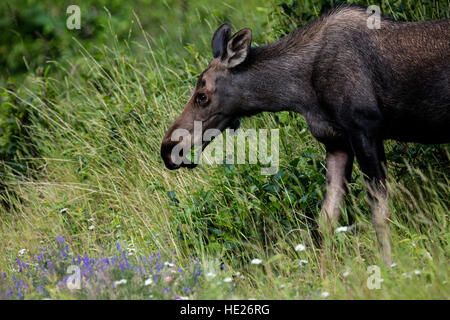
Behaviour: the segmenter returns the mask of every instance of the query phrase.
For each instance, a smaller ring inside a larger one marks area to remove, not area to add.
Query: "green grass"
[[[379,259],[377,243],[366,202],[364,181],[356,166],[341,225],[356,224],[355,232],[336,233],[333,245],[327,247],[328,260],[325,278],[319,273],[319,249],[312,238],[324,190],[324,148],[311,137],[301,116],[287,113],[277,115],[263,114],[244,121],[243,128],[280,128],[280,173],[274,176],[261,176],[259,165],[203,165],[194,170],[167,171],[159,155],[160,143],[165,131],[182,109],[199,74],[211,58],[209,40],[219,20],[206,12],[228,8],[228,16],[236,28],[249,26],[253,27],[257,44],[272,40],[275,21],[269,15],[273,7],[255,1],[256,10],[240,10],[224,5],[210,5],[201,16],[190,12],[190,27],[196,30],[196,39],[179,52],[183,45],[168,34],[159,38],[143,33],[139,41],[118,41],[111,29],[108,42],[87,50],[79,43],[79,56],[52,64],[57,71],[49,76],[27,76],[19,96],[33,112],[29,128],[38,157],[20,157],[20,162],[30,167],[25,175],[18,175],[8,163],[3,164],[6,189],[2,197],[9,205],[0,208],[0,231],[3,245],[0,250],[0,270],[13,274],[19,249],[28,249],[26,259],[39,252],[43,244],[52,244],[56,235],[62,235],[75,253],[110,256],[114,254],[117,241],[145,255],[158,251],[168,256],[176,249],[180,265],[189,265],[192,258],[199,257],[203,275],[189,297],[195,299],[263,298],[268,299],[323,299],[323,292],[329,292],[328,299],[449,299],[449,243],[449,156],[446,148],[409,145],[410,155],[394,142],[387,142],[386,147],[392,161],[389,180],[394,268],[385,268]],[[111,289],[100,296],[67,292],[56,289],[56,279],[47,285],[51,298],[149,298],[136,284],[122,285],[122,295]],[[379,265],[383,281],[379,290],[369,290],[367,267]],[[236,281],[227,285],[222,280],[230,276]],[[294,251],[298,244],[306,245],[305,251]],[[263,260],[259,265],[249,263],[256,258]],[[24,298],[41,298],[31,293]],[[240,2],[229,1],[236,8]]]

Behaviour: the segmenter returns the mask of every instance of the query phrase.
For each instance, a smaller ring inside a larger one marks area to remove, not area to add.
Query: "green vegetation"
[[[261,176],[259,165],[203,165],[194,170],[167,171],[159,155],[160,142],[168,126],[183,108],[197,77],[211,58],[210,39],[216,27],[223,21],[231,21],[234,30],[247,26],[253,28],[255,44],[264,44],[313,19],[337,2],[313,0],[277,2],[228,0],[224,3],[205,1],[105,1],[97,0],[81,4],[81,30],[70,31],[65,28],[66,4],[47,1],[22,0],[0,4],[0,24],[6,32],[0,43],[1,92],[0,101],[0,160],[1,186],[0,231],[2,242],[0,253],[0,271],[6,271],[6,278],[0,277],[1,295],[8,289],[11,276],[21,277],[16,260],[21,249],[27,249],[20,259],[31,264],[44,246],[59,249],[53,238],[63,236],[73,254],[109,257],[116,255],[116,242],[135,253],[130,260],[159,251],[165,257],[177,252],[177,265],[189,268],[197,256],[201,272],[185,294],[191,299],[252,298],[281,299],[310,299],[327,298],[350,299],[370,299],[449,298],[450,271],[449,266],[450,241],[449,218],[450,171],[448,147],[385,142],[389,158],[394,266],[388,270],[381,262],[367,204],[364,182],[356,164],[351,189],[341,222],[342,226],[356,225],[351,231],[335,233],[335,244],[327,247],[328,261],[325,278],[319,273],[319,250],[314,241],[315,225],[324,192],[324,149],[309,133],[302,117],[291,113],[263,114],[244,121],[243,128],[280,128],[280,172],[273,176]],[[13,293],[12,298],[175,298],[159,285],[143,289],[128,273],[128,283],[94,294],[88,289],[69,291],[60,287],[66,264],[62,264],[55,275],[45,280],[44,296],[30,279],[40,276],[39,270],[27,271],[28,287],[21,296]],[[381,1],[382,10],[396,19],[419,20],[449,17],[448,1]],[[380,290],[369,290],[367,267],[380,265],[382,281]],[[261,264],[251,264],[252,259],[261,259]],[[116,280],[123,277],[114,271]]]

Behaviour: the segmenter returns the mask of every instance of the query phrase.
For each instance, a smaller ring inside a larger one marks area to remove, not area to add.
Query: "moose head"
[[[161,149],[161,155],[168,169],[177,169],[181,167],[191,168],[196,166],[185,152],[198,145],[202,151],[214,137],[204,140],[203,135],[207,130],[215,129],[216,135],[227,128],[236,129],[239,125],[239,120],[244,114],[243,104],[245,97],[239,88],[239,82],[234,80],[235,69],[244,64],[250,52],[252,36],[252,31],[247,28],[241,30],[231,36],[229,24],[225,23],[216,30],[212,39],[212,45],[213,59],[199,77],[195,87],[187,104],[179,116],[169,128],[162,142]],[[194,130],[197,123],[202,125],[200,130]],[[191,138],[186,140],[186,136]]]

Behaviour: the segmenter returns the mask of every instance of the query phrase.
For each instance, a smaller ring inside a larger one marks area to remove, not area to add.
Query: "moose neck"
[[[242,101],[243,115],[251,115],[263,112],[293,111],[305,114],[311,105],[315,100],[315,96],[311,82],[311,71],[315,53],[313,50],[306,47],[295,48],[294,46],[289,46],[289,37],[265,46],[252,48],[245,63],[236,70],[232,81],[240,88]]]

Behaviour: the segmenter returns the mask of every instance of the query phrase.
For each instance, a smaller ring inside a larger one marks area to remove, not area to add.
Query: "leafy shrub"
[[[0,92],[0,161],[5,162],[20,172],[25,172],[24,164],[18,160],[24,156],[31,156],[36,155],[35,148],[31,139],[30,133],[27,127],[31,122],[31,111],[27,104],[28,101],[24,101],[20,99],[21,90],[16,88],[15,84],[9,83],[7,87]]]
[[[190,196],[184,199],[178,199],[174,191],[168,191],[168,205],[174,208],[175,214],[171,216],[173,225],[178,235],[189,248],[193,249],[200,244],[205,245],[210,251],[224,254],[245,251],[248,245],[275,243],[280,236],[300,226],[305,229],[315,229],[315,215],[321,203],[324,184],[324,167],[320,165],[319,155],[311,150],[300,154],[280,169],[277,174],[270,176],[260,175],[260,165],[220,165],[217,169],[219,173],[211,177],[212,186],[207,189],[201,188],[192,192]]]
[[[132,13],[133,6],[127,2],[99,0],[78,2],[81,12],[81,29],[68,30],[66,26],[66,19],[70,16],[66,12],[67,7],[73,3],[69,1],[50,1],[20,0],[12,2],[7,1],[0,3],[0,28],[4,30],[0,44],[0,69],[6,71],[0,75],[4,79],[10,76],[18,76],[22,73],[29,71],[33,72],[37,67],[42,66],[49,60],[58,60],[62,57],[74,54],[78,49],[75,39],[83,42],[84,46],[89,48],[104,40],[105,34],[104,30],[111,24],[115,31],[118,39],[126,39],[129,34],[129,18]],[[134,6],[138,7],[143,5],[141,1],[134,1]]]

